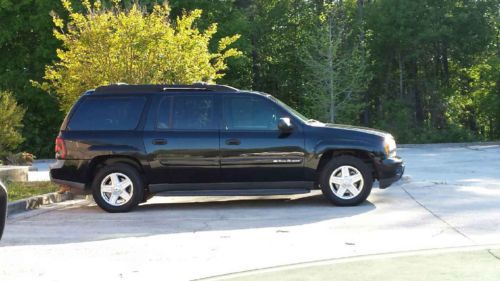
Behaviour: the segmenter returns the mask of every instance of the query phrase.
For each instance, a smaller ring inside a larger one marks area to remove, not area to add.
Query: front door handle
[[[153,139],[152,142],[154,145],[163,145],[167,144],[167,140],[165,139]]]
[[[242,142],[238,139],[229,139],[224,142],[228,145],[240,145],[241,143]]]

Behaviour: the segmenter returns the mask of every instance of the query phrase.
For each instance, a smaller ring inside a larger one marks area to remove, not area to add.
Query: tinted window
[[[136,128],[138,124],[146,99],[145,97],[88,97],[78,106],[69,123],[68,128],[70,130],[132,130]]]
[[[278,114],[279,114],[278,109],[272,102],[264,98],[248,96],[249,97],[239,96],[232,97],[224,97],[224,108],[225,130],[277,130],[277,124],[279,119]]]
[[[162,129],[196,130],[218,129],[217,128],[214,115],[214,99],[212,95],[178,95],[164,98],[160,104],[158,116],[157,128]]]
[[[173,105],[171,97],[165,97],[161,102],[159,108],[157,120],[157,128],[162,129],[168,129],[172,127],[172,124],[170,123],[172,110],[171,106]]]

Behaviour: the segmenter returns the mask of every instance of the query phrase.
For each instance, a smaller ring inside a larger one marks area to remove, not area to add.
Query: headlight
[[[389,135],[385,137],[384,143],[384,147],[385,153],[387,156],[388,157],[392,157],[396,156],[396,143],[392,135]]]

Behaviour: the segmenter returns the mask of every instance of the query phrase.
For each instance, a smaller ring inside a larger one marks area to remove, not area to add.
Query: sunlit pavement
[[[155,198],[129,214],[107,214],[92,204],[77,202],[57,209],[36,211],[9,218],[3,239],[0,243],[0,280],[105,280],[143,280],[149,278],[168,280],[187,280],[269,267],[339,258],[427,249],[500,244],[500,145],[458,147],[430,145],[399,149],[407,164],[406,175],[402,182],[385,190],[374,189],[367,203],[360,206],[347,208],[333,207],[319,195],[268,200],[236,200],[215,202],[213,198]]]

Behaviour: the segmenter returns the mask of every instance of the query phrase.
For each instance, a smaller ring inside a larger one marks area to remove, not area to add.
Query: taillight
[[[56,159],[63,159],[65,158],[67,153],[64,141],[61,137],[57,137],[55,143],[55,154]]]

